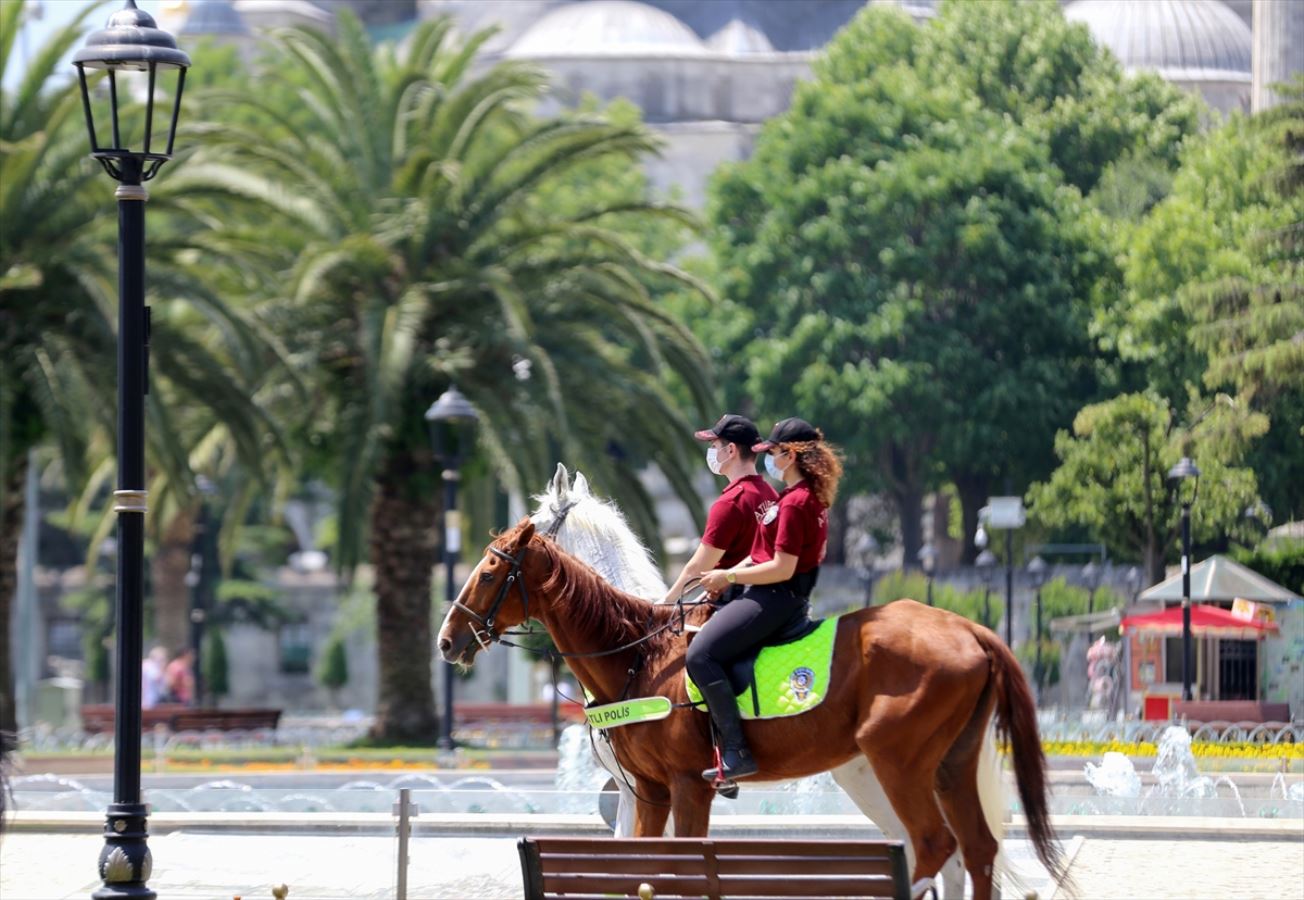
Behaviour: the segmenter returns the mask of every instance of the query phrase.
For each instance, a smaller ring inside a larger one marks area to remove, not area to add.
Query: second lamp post
[[[479,415],[475,408],[455,386],[451,386],[426,410],[425,417],[429,426],[435,462],[441,469],[445,492],[443,507],[443,552],[446,569],[446,613],[456,598],[455,568],[460,552],[461,529],[457,513],[457,489],[460,478],[460,468],[468,456],[474,441]],[[442,665],[442,714],[440,718],[439,747],[453,749],[453,690],[455,671],[454,665],[446,661]]]
[[[1182,582],[1182,698],[1186,701],[1192,700],[1192,646],[1190,568],[1190,512],[1198,494],[1200,470],[1189,457],[1184,457],[1168,471],[1168,478],[1173,481],[1181,507],[1181,528],[1182,550],[1181,562]],[[1188,494],[1185,483],[1189,481],[1191,486]]]

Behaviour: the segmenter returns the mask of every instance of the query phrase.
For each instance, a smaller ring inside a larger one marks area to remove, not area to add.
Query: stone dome
[[[204,0],[193,6],[179,32],[183,35],[246,35],[248,31],[241,15],[235,8],[231,0]]]
[[[1251,72],[1252,31],[1236,12],[1220,0],[1075,0],[1064,8],[1065,19],[1086,25],[1098,43],[1110,49],[1126,70],[1152,69],[1171,81],[1248,80]]]
[[[774,52],[774,47],[763,31],[740,19],[734,18],[707,40],[708,46],[713,50],[732,55]]]
[[[587,0],[587,2],[572,2],[551,11],[527,29],[507,51],[508,56],[522,58],[538,58],[651,55],[667,56],[702,55],[707,49],[691,28],[669,13],[633,0]]]

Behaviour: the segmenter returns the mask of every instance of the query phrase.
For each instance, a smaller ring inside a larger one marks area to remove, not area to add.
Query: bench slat
[[[551,874],[545,870],[543,874],[543,886],[546,893],[570,894],[575,893],[603,893],[618,891],[637,895],[638,888],[641,883],[652,883],[658,896],[679,894],[688,896],[703,897],[709,894],[708,880],[704,875],[692,876],[616,874],[591,875],[575,874]]]
[[[732,898],[742,895],[755,895],[781,897],[805,897],[834,895],[848,897],[893,897],[893,880],[888,876],[848,877],[835,877],[821,878],[812,874],[802,875],[792,874],[786,877],[773,875],[745,878],[735,877],[721,877],[720,896]]]
[[[635,873],[660,874],[698,874],[705,878],[706,866],[703,856],[675,855],[622,856],[607,854],[597,855],[540,853],[543,868],[547,870],[578,874]],[[791,865],[784,870],[791,871]]]
[[[717,857],[741,855],[787,856],[852,856],[864,851],[879,856],[886,856],[891,842],[875,841],[819,841],[772,839],[616,838],[580,838],[544,836],[530,839],[544,853],[582,853],[588,855],[597,852],[614,856],[625,854],[695,855],[701,857],[703,841],[710,841]]]
[[[721,856],[716,858],[722,878],[737,874],[780,874],[801,871],[803,866],[812,867],[816,865],[809,857],[790,856],[776,857],[752,856],[741,856],[725,857]],[[874,857],[823,857],[818,859],[818,874],[842,875],[891,876],[894,870],[893,860],[886,856]]]

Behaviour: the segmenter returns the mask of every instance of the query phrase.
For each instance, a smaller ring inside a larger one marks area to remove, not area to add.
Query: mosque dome
[[[630,0],[588,0],[588,2],[572,2],[551,11],[527,29],[507,51],[508,57],[537,58],[649,55],[681,56],[704,54],[706,49],[693,30],[671,14],[648,5]]]
[[[707,45],[712,49],[726,54],[735,55],[754,53],[767,53],[774,52],[773,46],[763,31],[740,19],[735,18],[708,38]]]
[[[189,13],[180,29],[180,33],[188,36],[199,35],[230,36],[247,34],[248,30],[240,14],[235,8],[231,0],[204,0],[189,7]]]
[[[1215,79],[1230,80],[1249,80],[1251,71],[1252,31],[1240,16],[1221,0],[1075,0],[1064,8],[1065,19],[1086,25],[1098,43],[1110,49],[1127,71],[1153,70],[1166,79],[1179,82]]]

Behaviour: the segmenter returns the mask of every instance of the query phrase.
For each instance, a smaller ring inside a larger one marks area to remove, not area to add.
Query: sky
[[[94,0],[27,0],[24,15],[25,20],[18,35],[11,58],[3,76],[3,86],[10,91],[17,85],[30,60],[56,31],[73,20],[85,9],[95,5]],[[110,0],[88,18],[88,31],[101,28],[112,13],[125,5],[124,0]],[[137,0],[137,6],[157,18],[161,7],[176,4],[179,0]],[[70,77],[74,72],[70,62],[65,61],[66,70]],[[17,0],[0,0],[0,4],[10,4]]]

